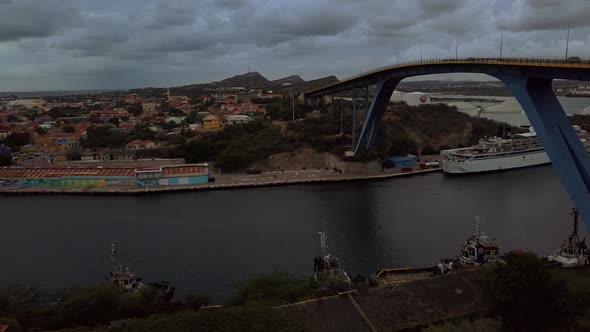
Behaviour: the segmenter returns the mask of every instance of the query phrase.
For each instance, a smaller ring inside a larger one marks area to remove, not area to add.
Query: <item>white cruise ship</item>
[[[493,137],[480,140],[479,144],[472,147],[447,150],[441,151],[443,172],[453,174],[474,173],[505,170],[519,168],[548,164],[551,162],[539,140],[533,130],[531,129],[529,133],[516,134],[511,138],[506,139],[497,137]]]

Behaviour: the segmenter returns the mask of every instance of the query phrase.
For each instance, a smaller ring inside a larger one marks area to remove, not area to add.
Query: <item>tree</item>
[[[7,146],[14,150],[17,148],[31,143],[31,135],[28,133],[12,133],[6,137],[4,141]]]
[[[10,155],[6,154],[0,154],[0,166],[7,166],[11,165],[12,161],[12,157]]]
[[[81,160],[82,155],[82,151],[79,149],[73,148],[75,149],[71,149],[66,152],[66,158],[68,161],[72,161]]]
[[[62,127],[62,131],[66,133],[75,133],[76,131],[75,127],[74,127],[71,125],[67,125]]]
[[[187,296],[184,302],[188,308],[195,310],[199,310],[204,306],[206,306],[211,305],[212,301],[211,297],[205,294],[192,294],[188,296]]]
[[[37,127],[36,129],[35,127],[35,132],[39,135],[43,135],[47,134],[47,130],[45,128],[41,127]]]
[[[118,127],[120,123],[120,119],[117,117],[113,117],[109,119],[108,122]]]
[[[118,129],[106,126],[97,127],[93,126],[87,129],[87,134],[86,138],[81,141],[81,145],[85,148],[115,147],[119,147],[123,145],[129,138],[129,136]]]
[[[432,155],[436,154],[436,150],[429,145],[426,145],[422,148],[421,155]]]
[[[127,106],[127,111],[133,115],[134,116],[138,116],[142,114],[143,112],[143,111],[142,107],[138,104],[132,104]]]
[[[174,108],[169,108],[167,112],[169,115],[174,116],[180,116],[184,115],[184,112],[181,110]]]
[[[17,320],[4,317],[0,317],[0,325],[4,325],[8,326],[8,330],[7,328],[6,332],[20,332],[22,331],[22,327],[21,326]]]
[[[509,252],[503,256],[503,262],[496,263],[486,272],[485,277],[484,290],[491,307],[507,321],[510,325],[526,327],[535,330],[534,326],[541,326],[554,317],[556,307],[556,286],[552,283],[548,268],[535,254],[528,252],[521,253]]]

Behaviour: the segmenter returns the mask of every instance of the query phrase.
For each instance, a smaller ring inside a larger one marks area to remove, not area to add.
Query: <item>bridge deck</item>
[[[393,73],[399,70],[432,66],[462,65],[473,66],[505,66],[526,68],[585,69],[590,70],[590,60],[572,60],[554,59],[532,58],[450,58],[448,59],[437,59],[409,62],[382,67],[357,75],[344,79],[337,83],[332,84],[306,92],[306,95],[321,95],[323,91],[330,92],[335,88],[341,86],[346,86],[354,81],[361,80],[374,76],[381,76],[378,74]],[[454,70],[450,72],[459,72],[462,70]],[[411,74],[406,76],[416,76]]]

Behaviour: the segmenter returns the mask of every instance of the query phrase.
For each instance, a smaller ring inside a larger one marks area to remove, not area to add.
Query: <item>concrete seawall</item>
[[[343,182],[351,182],[379,180],[403,177],[409,177],[417,175],[424,175],[435,172],[441,172],[442,168],[434,169],[418,170],[410,172],[379,174],[355,175],[328,176],[317,178],[305,178],[266,180],[249,182],[243,181],[234,181],[212,182],[204,184],[189,186],[167,186],[143,188],[135,187],[116,187],[94,188],[70,188],[48,187],[38,187],[0,188],[0,195],[138,195],[160,193],[200,191],[232,189],[241,189],[261,187],[269,187],[302,184],[334,183]]]

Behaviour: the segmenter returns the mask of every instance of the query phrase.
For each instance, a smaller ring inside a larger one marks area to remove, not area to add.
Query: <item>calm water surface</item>
[[[340,259],[351,273],[368,275],[379,267],[434,265],[439,258],[457,255],[461,244],[472,231],[474,215],[480,215],[485,219],[483,230],[498,240],[502,250],[524,248],[546,255],[554,250],[570,231],[570,202],[551,166],[496,174],[462,177],[449,177],[439,174],[376,182],[296,186],[227,191],[185,193],[135,197],[83,197],[61,196],[0,197],[2,216],[0,220],[0,286],[16,284],[54,288],[75,285],[90,285],[102,280],[109,270],[108,247],[110,243],[118,243],[120,259],[134,271],[149,280],[169,280],[177,285],[177,294],[181,297],[191,292],[207,292],[222,301],[235,285],[256,274],[282,268],[301,275],[312,274],[312,258],[319,253],[318,231],[327,230],[329,251]]]

